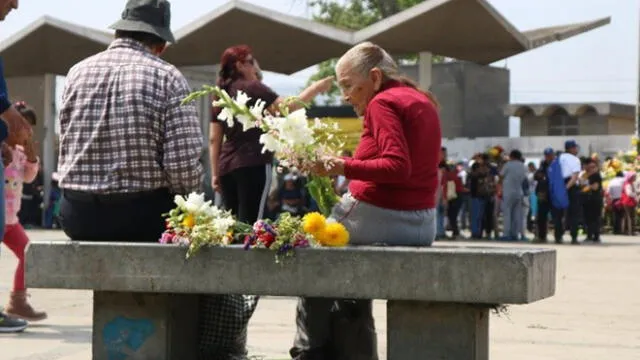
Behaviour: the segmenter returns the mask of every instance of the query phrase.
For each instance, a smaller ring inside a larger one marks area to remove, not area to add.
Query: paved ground
[[[548,245],[558,250],[558,275],[557,294],[552,299],[528,306],[510,307],[508,315],[493,316],[491,326],[491,359],[496,360],[563,360],[640,359],[640,238],[605,237],[605,245],[561,246]],[[91,293],[81,291],[49,291],[33,290],[32,302],[49,311],[50,319],[39,325],[33,325],[24,334],[0,335],[1,360],[90,360],[91,316]],[[294,303],[293,299],[269,298],[262,301],[250,326],[250,343],[252,354],[265,356],[269,359],[284,359],[293,335]],[[15,261],[4,248],[0,263],[0,294],[4,295],[9,287]],[[375,309],[380,338],[380,353],[385,353],[385,321],[384,302],[378,302]],[[62,234],[54,232],[31,232],[32,239],[60,239]],[[498,244],[481,244],[481,246],[506,246]]]

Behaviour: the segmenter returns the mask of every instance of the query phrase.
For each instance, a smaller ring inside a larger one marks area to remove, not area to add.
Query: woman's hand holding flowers
[[[315,162],[308,170],[311,174],[318,176],[325,177],[344,175],[344,171],[345,159],[338,157],[327,157],[319,161]]]

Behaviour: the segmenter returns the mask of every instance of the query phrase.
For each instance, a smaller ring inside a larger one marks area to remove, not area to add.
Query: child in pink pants
[[[4,310],[10,316],[29,321],[38,321],[46,319],[47,315],[45,312],[35,311],[28,302],[24,275],[25,249],[29,242],[28,238],[23,227],[20,223],[17,215],[21,206],[23,183],[31,183],[37,175],[39,167],[39,163],[33,142],[30,138],[25,142],[24,146],[16,145],[4,151],[11,151],[11,162],[5,168],[5,229],[3,242],[15,255],[18,259],[18,265],[15,273],[13,287],[9,303]],[[22,113],[25,118],[34,117],[34,119],[27,119],[35,121],[35,114],[22,103],[18,103],[15,108]]]

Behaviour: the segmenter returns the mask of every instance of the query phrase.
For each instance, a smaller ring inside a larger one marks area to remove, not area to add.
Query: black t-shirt
[[[601,197],[602,195],[602,183],[603,181],[600,173],[596,172],[588,177],[588,182],[589,186],[590,186],[597,183],[598,185],[598,190],[592,190],[594,189],[589,190],[589,195],[593,197]]]
[[[236,122],[233,127],[228,127],[224,121],[224,127],[225,141],[220,152],[219,165],[219,175],[222,176],[239,168],[257,166],[273,162],[273,153],[267,152],[263,154],[262,150],[263,145],[259,143],[259,138],[263,133],[261,129],[257,128],[243,131],[242,125]],[[225,89],[232,98],[236,96],[237,92],[241,91],[247,94],[251,99],[247,104],[250,108],[259,99],[263,100],[266,104],[265,109],[272,105],[276,100],[278,96],[274,91],[260,81],[254,80],[250,80],[238,79],[229,84]],[[217,118],[220,108],[214,108],[212,121],[221,122]]]
[[[550,165],[547,161],[543,160],[540,163],[539,167],[534,174],[534,180],[537,182],[535,191],[538,196],[543,195],[545,199],[542,199],[547,201],[546,196],[549,192],[549,184],[547,176],[547,171]]]

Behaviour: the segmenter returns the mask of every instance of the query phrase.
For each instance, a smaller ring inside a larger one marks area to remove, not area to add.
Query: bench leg
[[[431,303],[407,301],[390,301],[387,304],[387,360],[443,359],[450,360],[489,360],[489,308],[468,304],[440,303]]]
[[[196,359],[198,344],[197,322],[198,310],[198,295],[109,292],[95,291],[93,302],[93,332],[92,351],[94,360],[129,359],[170,360],[174,359],[189,360]]]

